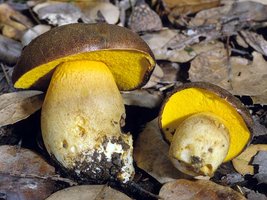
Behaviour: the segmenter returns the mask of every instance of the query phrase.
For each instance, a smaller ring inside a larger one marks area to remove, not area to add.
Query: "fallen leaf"
[[[60,199],[69,200],[119,200],[132,200],[128,196],[106,185],[79,185],[81,186],[76,186],[67,188],[59,191],[53,194],[46,199],[47,200],[62,200]]]
[[[159,82],[160,84],[162,77],[163,79],[164,74],[162,68],[158,65],[156,63],[156,65],[149,79],[149,81],[141,88],[147,89],[145,88],[150,88],[155,87]]]
[[[254,178],[256,178],[257,179],[259,184],[264,183],[266,184],[267,182],[267,150],[261,150],[254,156],[252,164],[257,166],[257,173],[255,173]]]
[[[142,36],[153,52],[156,59],[159,60],[166,60],[174,62],[179,62],[183,63],[191,60],[201,53],[214,50],[214,46],[216,46],[220,42],[209,42],[211,43],[203,42],[199,42],[199,37],[189,36],[183,35],[185,34],[180,33],[176,30],[169,29],[165,29],[155,33],[147,33]],[[222,43],[218,45],[222,45]]]
[[[252,116],[253,118],[254,124],[252,128],[253,128],[252,133],[253,133],[252,137],[262,136],[263,135],[267,135],[267,128],[263,125],[260,123],[260,118],[256,116]]]
[[[240,155],[232,160],[233,165],[237,172],[238,172],[243,175],[249,174],[252,175],[254,174],[254,166],[250,164],[254,156],[260,151],[267,151],[267,145],[263,144],[258,144],[256,145],[251,145],[244,150]]]
[[[245,2],[250,1],[260,3],[266,5],[267,5],[267,0],[237,0],[237,2]]]
[[[263,55],[267,56],[267,42],[262,35],[257,34],[259,33],[244,30],[239,33],[243,36],[243,38],[247,43],[248,44],[258,52],[262,54]]]
[[[29,44],[33,39],[42,34],[46,32],[51,29],[51,26],[47,25],[40,24],[38,25],[37,25],[33,27],[32,28],[27,30],[23,35],[21,39],[21,42],[23,46],[25,46]]]
[[[247,200],[267,200],[267,198],[264,194],[257,192],[256,192],[252,190],[250,190],[247,195]]]
[[[50,24],[55,26],[59,26],[72,23],[77,23],[80,18],[81,18],[82,14],[79,8],[78,8],[72,4],[68,3],[53,1],[48,1],[50,2],[41,3],[34,6],[33,11],[37,14],[39,19],[44,20],[45,20]]]
[[[143,1],[139,1],[135,6],[129,18],[128,25],[130,28],[132,30],[136,32],[154,31],[158,31],[162,29],[162,23],[160,18],[158,14],[150,8],[148,4],[147,4]]]
[[[19,92],[10,93],[2,94],[0,97],[0,127],[3,126],[16,123],[17,122],[26,118],[41,108],[43,101],[43,96],[44,98],[43,92],[39,91],[21,91]]]
[[[237,57],[230,57],[230,68],[228,67],[227,62],[227,53],[223,46],[219,46],[212,50],[204,52],[197,56],[191,63],[189,71],[189,80],[193,82],[198,81],[204,81],[212,83],[218,85],[223,88],[235,95],[244,95],[251,96],[254,104],[258,103],[263,104],[267,104],[267,63],[264,59],[260,53],[254,52],[252,53],[253,57],[253,61],[251,62],[245,58]]]
[[[124,104],[127,105],[136,106],[148,108],[154,108],[159,107],[163,100],[163,96],[162,92],[158,91],[153,91],[141,89],[137,90],[129,91],[125,91],[121,92],[122,98],[123,96]]]
[[[0,61],[9,65],[14,65],[17,61],[17,60],[20,55],[22,50],[22,46],[21,43],[7,37],[0,35]]]
[[[218,6],[220,4],[220,0],[163,0],[163,4],[167,10],[172,10],[173,16],[184,15],[195,13],[199,11],[204,10],[209,8]]]
[[[227,187],[211,182],[212,181],[202,180],[192,181],[183,179],[179,179],[179,180],[174,181],[164,184],[160,191],[159,196],[163,198],[165,200],[203,200],[201,199],[210,200],[223,200],[227,199],[236,200],[243,200],[247,199],[244,196],[230,188],[231,187]]]
[[[243,176],[241,174],[237,173],[227,173],[225,177],[223,177],[223,181],[226,182],[227,185],[233,185],[244,181],[245,180]]]
[[[32,24],[30,20],[19,12],[12,9],[9,5],[5,3],[1,3],[0,6],[0,24],[2,27],[2,33],[3,35],[13,39],[19,40],[26,29],[27,30],[30,26],[31,28]]]
[[[148,123],[143,131],[139,134],[137,139],[135,143],[134,154],[134,159],[136,162],[138,167],[142,169],[156,179],[161,183],[165,183],[179,178],[184,178],[189,177],[182,173],[175,168],[172,164],[168,157],[169,146],[162,138],[158,124],[158,117],[152,121]]]
[[[119,8],[112,4],[113,3],[107,2],[96,1],[86,2],[86,6],[81,6],[80,4],[80,8],[82,12],[83,13],[81,19],[82,17],[83,22],[88,23],[93,23],[97,22],[102,21],[101,18],[103,17],[105,22],[106,22],[109,24],[115,24],[118,22],[120,13]]]
[[[222,18],[227,16],[228,13],[231,8],[231,4],[229,4],[221,6],[204,10],[203,10],[197,13],[195,17],[191,19],[189,23],[189,27],[194,28],[202,26],[212,26],[210,25],[216,26],[220,23]]]
[[[267,19],[267,5],[265,5],[261,3],[250,1],[247,1],[243,2],[239,2],[233,3],[231,8],[229,11],[228,16],[232,18],[232,19],[236,19],[235,18],[242,22],[255,21],[261,22],[262,21],[266,21]]]
[[[55,169],[45,161],[42,157],[30,150],[22,148],[15,146],[2,145],[0,148],[0,189],[1,193],[0,194],[6,196],[8,200],[30,200],[43,199],[47,197],[54,191],[55,183],[54,181],[49,180],[49,177],[55,175]]]

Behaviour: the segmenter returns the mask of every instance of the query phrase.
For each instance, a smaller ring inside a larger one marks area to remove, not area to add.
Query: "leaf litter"
[[[176,1],[168,0],[147,2],[143,1],[90,1],[84,2],[78,1],[58,2],[48,1],[44,3],[29,1],[23,6],[11,0],[9,4],[1,4],[0,11],[1,36],[0,59],[3,64],[8,65],[0,75],[0,94],[4,93],[0,98],[0,123],[4,131],[13,124],[26,118],[41,108],[44,95],[39,91],[30,91],[28,95],[22,91],[6,94],[14,91],[10,78],[12,67],[17,61],[23,45],[27,45],[32,39],[50,28],[49,23],[53,27],[80,21],[84,23],[104,22],[128,27],[139,34],[148,44],[152,50],[159,65],[153,74],[148,84],[140,90],[123,93],[125,104],[131,107],[143,108],[147,110],[158,110],[164,98],[175,85],[190,81],[198,81],[202,80],[213,83],[222,87],[241,98],[247,96],[252,99],[251,109],[258,112],[253,112],[255,124],[252,142],[248,149],[256,145],[265,145],[267,119],[266,114],[267,97],[266,40],[267,14],[267,2],[263,0],[237,0],[203,0]],[[173,195],[184,195],[188,200],[193,196],[202,199],[207,195],[211,198],[217,197],[219,189],[221,196],[243,199],[244,197],[230,189],[236,187],[249,199],[266,199],[266,193],[259,193],[254,185],[250,183],[245,174],[253,171],[254,177],[260,184],[265,184],[266,171],[266,152],[261,150],[245,156],[245,159],[238,160],[240,166],[248,171],[238,173],[229,167],[232,163],[224,163],[215,178],[209,181],[191,182],[184,180],[184,176],[173,167],[168,158],[168,146],[162,138],[155,118],[154,120],[143,125],[143,130],[137,134],[135,141],[134,156],[137,166],[153,177],[153,181],[164,183],[169,182],[171,186],[160,194],[167,198]],[[75,197],[89,193],[93,194],[96,189],[94,185],[86,185],[87,191],[80,189],[71,190]],[[68,196],[68,192],[61,191],[61,195]],[[254,144],[254,140],[261,141],[262,144]],[[213,181],[226,186],[214,185]],[[108,186],[99,186],[101,191]],[[19,8],[22,8],[28,12],[20,12]],[[119,191],[114,190],[115,194],[122,195]],[[219,174],[225,169],[225,174]],[[100,192],[106,199],[105,193]],[[191,191],[190,197],[188,191]]]

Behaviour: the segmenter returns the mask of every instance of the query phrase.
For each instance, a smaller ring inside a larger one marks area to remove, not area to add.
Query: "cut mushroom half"
[[[224,162],[229,161],[241,153],[250,139],[251,135],[250,129],[251,129],[253,122],[249,112],[241,102],[235,97],[225,90],[213,84],[202,82],[197,82],[193,83],[187,83],[179,87],[167,97],[161,109],[159,120],[159,124],[164,138],[170,145],[169,156],[176,168],[185,173],[194,176],[203,175],[211,177],[220,165]]]
[[[43,139],[48,153],[65,169],[83,179],[91,179],[99,181],[106,181],[112,179],[126,182],[132,179],[134,172],[132,156],[132,135],[122,133],[121,129],[124,123],[125,115],[125,109],[119,90],[132,90],[141,86],[146,83],[155,65],[154,56],[145,42],[136,34],[125,28],[113,25],[103,24],[81,24],[77,23],[58,27],[43,34],[32,41],[23,51],[13,73],[13,81],[16,88],[28,89],[33,88],[47,90],[41,114],[41,126]]]

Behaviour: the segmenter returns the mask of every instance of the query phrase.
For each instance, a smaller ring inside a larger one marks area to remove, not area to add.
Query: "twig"
[[[28,9],[32,17],[37,24],[42,24],[40,20],[36,17],[31,8]]]
[[[2,64],[0,64],[3,72],[6,80],[10,88],[13,88],[13,85],[8,74],[7,75],[6,69],[4,65],[5,64],[0,63]]]
[[[136,182],[131,181],[129,182],[128,183],[128,184],[141,192],[146,195],[152,197],[156,199],[164,199],[158,195],[152,193],[139,186]]]
[[[1,175],[6,175],[19,178],[35,178],[39,179],[48,180],[59,181],[67,183],[71,186],[79,185],[78,184],[78,183],[67,178],[64,178],[57,175],[45,176],[41,176],[34,174],[27,174],[21,173],[23,174],[11,173],[6,173],[0,172]]]
[[[227,66],[228,80],[231,91],[233,89],[232,84],[232,68],[230,60],[230,36],[227,36],[226,39],[226,45],[227,61]]]

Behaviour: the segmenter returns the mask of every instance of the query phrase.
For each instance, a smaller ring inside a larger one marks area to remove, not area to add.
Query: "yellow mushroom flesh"
[[[115,82],[112,74],[109,69],[104,63],[97,61],[75,60],[77,61],[69,61],[58,65],[52,77],[45,99],[42,109],[41,120],[42,135],[47,151],[64,167],[69,170],[75,171],[76,175],[102,180],[107,180],[112,177],[123,182],[129,181],[133,176],[134,172],[132,156],[132,139],[131,135],[121,133],[121,124],[123,124],[125,116],[125,110],[122,98]]]
[[[250,132],[243,118],[238,112],[227,100],[222,98],[214,92],[205,89],[194,87],[189,87],[174,93],[168,98],[163,107],[161,112],[160,123],[164,137],[171,144],[169,154],[174,165],[181,171],[193,176],[202,175],[212,176],[221,163],[231,160],[239,154],[244,148],[250,138]]]

